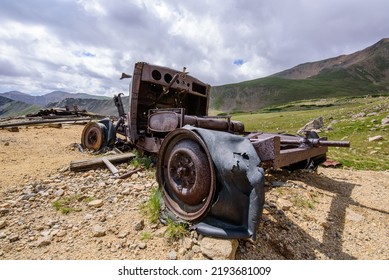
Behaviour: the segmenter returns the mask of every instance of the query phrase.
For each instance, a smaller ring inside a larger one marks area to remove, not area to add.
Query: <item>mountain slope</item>
[[[267,77],[239,83],[220,86],[212,88],[211,99],[211,108],[227,112],[240,111],[255,111],[261,108],[303,99],[324,98],[328,97],[351,96],[357,96],[371,94],[389,93],[389,39],[382,39],[377,43],[361,51],[348,55],[344,55],[316,62],[306,63]]]
[[[45,95],[34,96],[16,91],[12,91],[10,92],[0,93],[0,97],[1,96],[17,101],[19,101],[30,104],[35,104],[40,106],[44,106],[51,102],[58,102],[66,98],[77,98],[84,99],[84,98],[104,100],[109,100],[110,97],[103,96],[91,95],[84,93],[70,93],[62,91],[54,91],[50,93],[44,94]]]
[[[31,113],[38,111],[40,107],[36,105],[33,105],[18,101],[15,101],[5,97],[0,96],[0,117],[2,118],[6,117],[10,117],[28,114]]]
[[[117,116],[118,114],[117,109],[112,98],[100,100],[96,99],[76,98],[67,98],[59,102],[53,102],[46,105],[47,108],[54,107],[59,107],[63,108],[67,105],[71,109],[76,104],[79,110],[86,110],[98,114],[108,116]],[[129,97],[122,97],[124,108],[125,113],[128,111]]]
[[[340,69],[344,69],[362,78],[366,78],[374,82],[379,82],[389,78],[389,73],[388,69],[389,63],[388,56],[389,58],[389,38],[386,38],[367,48],[349,55],[344,55],[316,62],[305,63],[284,71],[277,73],[272,76],[290,79],[305,79],[330,71],[335,71]]]

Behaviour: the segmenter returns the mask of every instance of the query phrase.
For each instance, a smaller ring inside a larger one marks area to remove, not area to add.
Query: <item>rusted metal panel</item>
[[[273,168],[279,168],[293,164],[301,161],[308,160],[312,158],[320,155],[324,155],[328,151],[327,147],[321,146],[323,147],[303,148],[294,148],[283,150],[281,150],[279,155],[275,159],[273,164]]]
[[[345,146],[349,145],[349,142],[341,141],[329,141],[313,138],[314,139],[298,136],[281,134],[259,133],[253,133],[248,136],[250,139],[257,153],[260,157],[264,168],[281,168],[292,164],[311,159],[318,156],[325,155],[328,150],[327,146],[333,145],[340,146]]]
[[[137,148],[144,150],[148,152],[155,153],[157,154],[161,145],[162,141],[162,139],[154,137],[142,137],[141,139],[140,137],[136,144]]]
[[[185,70],[181,72],[170,68],[150,64],[141,62],[143,63],[138,64],[142,69],[142,74],[141,78],[143,82],[157,83],[165,87],[169,86],[175,89],[179,89],[194,95],[200,96],[206,98],[209,93],[209,85],[205,84],[196,78],[186,73]]]
[[[277,158],[280,153],[280,137],[276,136],[272,136],[267,138],[254,140],[255,139],[251,139],[251,142],[255,149],[262,163],[265,167],[269,167],[273,166],[273,161]]]

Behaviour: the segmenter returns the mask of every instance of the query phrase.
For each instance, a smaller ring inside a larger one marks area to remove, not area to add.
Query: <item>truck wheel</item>
[[[215,174],[212,160],[207,149],[201,138],[191,131],[184,129],[177,129],[169,134],[164,140],[159,153],[157,172],[157,179],[162,192],[164,201],[169,210],[174,213],[178,217],[187,221],[195,221],[201,219],[210,209],[215,191]]]
[[[89,122],[84,128],[82,132],[81,141],[82,147],[91,150],[97,151],[101,149],[105,141],[106,133],[106,128],[103,124],[94,122]]]

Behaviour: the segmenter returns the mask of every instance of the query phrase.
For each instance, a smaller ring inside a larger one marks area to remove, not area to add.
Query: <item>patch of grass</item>
[[[180,239],[188,235],[189,233],[187,224],[174,222],[173,220],[169,219],[167,221],[167,228],[165,234],[166,237],[171,241],[179,240]]]
[[[74,207],[71,205],[79,199],[79,196],[75,195],[73,196],[62,198],[53,202],[52,205],[57,211],[59,211],[63,214],[67,214],[71,212],[77,212],[82,210]]]
[[[150,232],[146,231],[141,234],[141,238],[139,238],[143,241],[146,241],[152,239],[152,234]]]
[[[142,205],[141,208],[142,212],[148,217],[151,223],[155,223],[158,221],[160,214],[160,210],[161,194],[159,188],[153,188],[150,196],[147,202]]]
[[[91,197],[87,197],[83,200],[87,203],[88,203],[96,199],[97,198]]]
[[[315,201],[313,200],[308,199],[303,197],[299,195],[295,195],[292,200],[293,204],[299,207],[304,208],[314,209],[315,207]]]
[[[276,187],[275,190],[276,193],[281,196],[285,194],[285,189],[281,187]]]
[[[140,151],[136,150],[134,151],[135,157],[132,159],[131,164],[136,168],[138,168],[143,166],[147,169],[149,169],[153,164],[153,159],[151,156],[147,156],[141,153]]]

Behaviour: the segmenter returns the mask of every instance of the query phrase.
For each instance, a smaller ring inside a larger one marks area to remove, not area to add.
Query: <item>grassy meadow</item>
[[[384,128],[381,124],[381,120],[389,115],[389,95],[373,97],[350,97],[308,100],[288,103],[284,105],[271,107],[266,108],[257,113],[244,113],[231,115],[233,120],[242,121],[245,125],[246,131],[282,132],[294,134],[308,122],[315,118],[322,117],[324,121],[324,127],[319,135],[322,137],[326,136],[330,140],[346,140],[351,142],[351,148],[329,148],[328,158],[341,162],[344,167],[362,170],[389,170],[389,125]],[[369,142],[369,138],[378,135],[383,136],[383,140],[374,142]],[[325,129],[330,125],[332,130]],[[357,118],[357,114],[362,115]]]

